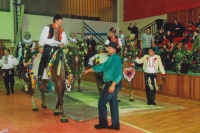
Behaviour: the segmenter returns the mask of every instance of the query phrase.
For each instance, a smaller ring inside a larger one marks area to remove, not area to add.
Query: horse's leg
[[[131,84],[131,82],[128,82],[128,84],[130,91],[130,96],[129,94],[130,98],[129,96],[129,101],[134,101],[133,96]]]
[[[41,107],[44,109],[48,108],[47,107],[46,98],[44,93],[44,89],[47,85],[48,80],[47,79],[43,79],[42,86],[40,86],[40,93],[41,91],[42,100]]]
[[[59,82],[58,80],[56,83],[55,81],[55,85],[58,97],[58,101],[55,108],[54,113],[55,116],[62,115],[60,117],[60,121],[64,123],[67,122],[68,122],[68,120],[66,116],[64,115],[63,106],[63,98],[65,90],[65,85],[64,81]]]
[[[82,92],[81,88],[80,90],[81,77],[82,76],[78,76],[78,92]]]
[[[35,102],[34,98],[33,94],[34,96],[34,89],[32,88],[32,84],[30,79],[29,81],[29,91],[31,96],[32,102],[32,110],[35,111],[39,111],[39,110]]]
[[[63,80],[61,91],[62,89],[62,93],[60,99],[60,110],[61,114],[60,121],[64,123],[67,122],[68,122],[68,120],[64,113],[63,106],[64,101],[63,100],[64,93],[66,89],[65,88],[65,83]]]

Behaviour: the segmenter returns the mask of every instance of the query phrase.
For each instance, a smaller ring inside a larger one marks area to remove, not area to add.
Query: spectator
[[[100,42],[96,47],[96,52],[97,54],[99,50],[102,49],[104,53],[105,49],[105,47],[102,41],[100,41]]]
[[[137,39],[138,37],[138,27],[136,27],[137,23],[135,22],[132,24],[131,22],[129,26],[128,25],[128,30],[131,31],[131,34],[135,34]]]
[[[166,39],[167,39],[171,42],[169,43],[173,43],[173,37],[171,33],[172,32],[168,30],[166,35]]]
[[[89,38],[88,38],[86,42],[87,44],[88,50],[90,46],[92,51],[92,57],[94,55],[96,51],[95,52],[96,42],[93,38],[93,35],[91,34]],[[89,58],[90,58],[90,57],[89,56]]]
[[[121,30],[119,32],[119,40],[120,40],[122,44],[122,48],[124,46],[125,42],[124,34],[123,34]]]
[[[140,42],[140,45],[142,50],[142,54],[144,55],[148,54],[148,50],[152,45],[154,42],[154,38],[152,34],[151,35],[151,30],[152,29],[148,28],[146,29],[146,33],[142,35]]]
[[[183,27],[181,23],[179,23],[177,19],[174,19],[174,30],[175,34],[174,37],[182,37],[183,31],[182,32],[183,28]]]
[[[164,33],[163,33],[162,29],[159,29],[158,36],[157,34],[157,39],[155,40],[155,44],[162,44],[163,40]]]

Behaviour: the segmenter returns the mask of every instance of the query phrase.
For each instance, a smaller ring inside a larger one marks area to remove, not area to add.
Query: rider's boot
[[[37,82],[42,82],[42,78],[44,70],[44,63],[42,62],[40,62],[38,73],[38,77]]]

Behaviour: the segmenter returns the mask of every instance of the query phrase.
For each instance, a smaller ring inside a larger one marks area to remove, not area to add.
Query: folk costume
[[[12,56],[14,55],[9,55],[7,56],[3,56],[1,60],[0,58],[0,66],[2,66],[3,72],[4,85],[5,85],[7,91],[6,95],[10,95],[10,89],[13,95],[14,93],[14,82],[15,84],[14,75],[14,65],[18,65],[19,64],[19,60],[17,60],[17,59]]]
[[[35,44],[32,40],[30,31],[29,33],[27,30],[24,34],[24,36],[21,43],[20,41],[18,44],[18,52],[17,59],[20,61],[23,54],[23,49],[27,48],[31,50],[32,53],[35,49]]]
[[[156,105],[155,100],[156,89],[157,91],[158,89],[156,81],[156,76],[158,71],[158,67],[161,73],[163,78],[165,77],[165,71],[162,64],[160,57],[161,56],[156,55],[152,56],[146,55],[144,55],[141,59],[137,58],[135,60],[138,64],[142,64],[143,62],[143,67],[145,79],[146,91],[146,95],[148,103],[146,104],[150,105],[153,104],[151,105]]]
[[[47,62],[49,57],[51,57],[51,56],[54,52],[60,48],[60,44],[62,44],[66,45],[66,35],[63,29],[60,26],[59,28],[55,27],[55,24],[51,24],[46,26],[45,26],[41,34],[39,41],[39,46],[44,48],[44,51],[42,55],[41,60],[39,67],[38,76],[38,82],[42,82],[42,78],[44,70],[47,66]],[[57,14],[56,14],[53,19],[54,21],[59,19],[63,19],[61,15]]]

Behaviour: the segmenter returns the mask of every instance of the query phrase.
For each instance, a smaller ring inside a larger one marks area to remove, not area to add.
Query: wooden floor
[[[120,120],[124,121],[130,124],[144,129],[150,131],[154,133],[200,133],[200,101],[194,101],[183,99],[172,97],[160,95],[157,95],[156,99],[157,103],[158,104],[167,103],[174,104],[176,105],[185,107],[187,109],[175,110],[170,110],[164,109],[161,111],[148,111],[132,113],[127,114],[127,116],[122,116],[121,115]],[[140,91],[134,91],[134,95],[145,97],[145,93]],[[128,90],[121,90],[124,92],[128,92]]]
[[[167,104],[167,103],[175,105],[184,107],[184,109],[180,109],[167,108],[159,110],[131,112],[125,115],[119,117],[121,121],[136,127],[155,133],[200,133],[200,123],[199,125],[200,119],[200,101],[195,101],[167,96],[161,95],[157,95],[156,100],[157,104],[160,105]],[[135,90],[134,89],[133,94],[137,96],[144,97],[145,99],[145,93],[141,91],[137,91]],[[2,90],[4,86],[1,78],[1,82],[0,87]],[[127,89],[123,89],[122,92],[127,93],[130,91]],[[27,104],[26,107],[30,101],[23,101]],[[27,106],[28,110],[30,110],[30,106]],[[91,127],[94,124],[90,124]],[[122,130],[118,132],[122,132],[124,130]],[[91,131],[96,131],[92,129]],[[18,90],[18,94],[20,93]],[[17,92],[16,94],[13,95],[17,95]],[[17,115],[17,113],[14,114]],[[97,120],[94,121],[97,122]],[[2,110],[2,105],[1,108]],[[50,113],[52,112],[47,112]]]

